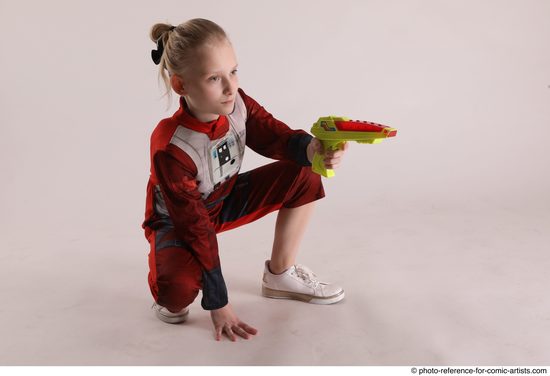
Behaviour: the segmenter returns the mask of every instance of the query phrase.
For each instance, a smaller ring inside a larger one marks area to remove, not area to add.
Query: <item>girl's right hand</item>
[[[211,310],[211,317],[215,330],[215,335],[218,342],[221,338],[223,332],[233,341],[236,341],[235,333],[246,339],[249,339],[249,334],[255,335],[258,331],[254,328],[239,320],[233,311],[231,304],[228,303],[227,305],[219,309]]]

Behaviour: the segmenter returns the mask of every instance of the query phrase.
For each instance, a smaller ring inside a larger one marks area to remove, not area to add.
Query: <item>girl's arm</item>
[[[191,252],[201,265],[202,269],[203,297],[201,303],[202,307],[207,310],[212,310],[224,307],[228,302],[227,290],[221,270],[216,233],[211,221],[207,210],[202,200],[191,166],[194,167],[194,163],[185,153],[176,148],[171,150],[167,147],[167,151],[157,151],[153,158],[153,162],[167,209],[172,220],[179,239],[185,243],[187,249]]]
[[[239,88],[239,93],[243,99],[247,110],[246,133],[246,144],[254,151],[266,157],[278,160],[290,160],[304,166],[312,166],[307,156],[306,150],[313,137],[303,130],[294,130],[290,128],[284,123],[276,119],[252,98],[245,94],[243,90]]]

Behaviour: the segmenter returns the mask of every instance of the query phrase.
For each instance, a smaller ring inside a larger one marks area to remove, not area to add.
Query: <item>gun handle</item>
[[[324,159],[324,155],[315,153],[312,165],[312,170],[316,173],[328,178],[335,176],[334,169],[325,169]],[[342,143],[341,141],[325,141],[321,140],[324,150],[335,150],[339,148]]]
[[[324,156],[320,154],[316,153],[315,153],[312,165],[312,171],[323,176],[329,178],[334,176],[334,170],[330,169],[326,169],[324,163]]]

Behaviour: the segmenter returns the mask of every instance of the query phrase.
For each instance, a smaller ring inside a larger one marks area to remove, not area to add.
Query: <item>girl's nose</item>
[[[224,82],[224,94],[229,95],[230,95],[234,92],[237,85],[230,79],[225,79]]]

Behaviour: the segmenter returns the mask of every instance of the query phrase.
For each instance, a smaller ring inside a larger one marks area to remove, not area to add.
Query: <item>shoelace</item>
[[[296,272],[297,276],[303,280],[307,283],[311,285],[315,288],[319,285],[320,281],[317,280],[317,276],[314,274],[312,270],[305,266],[300,264],[296,264],[295,267]]]

